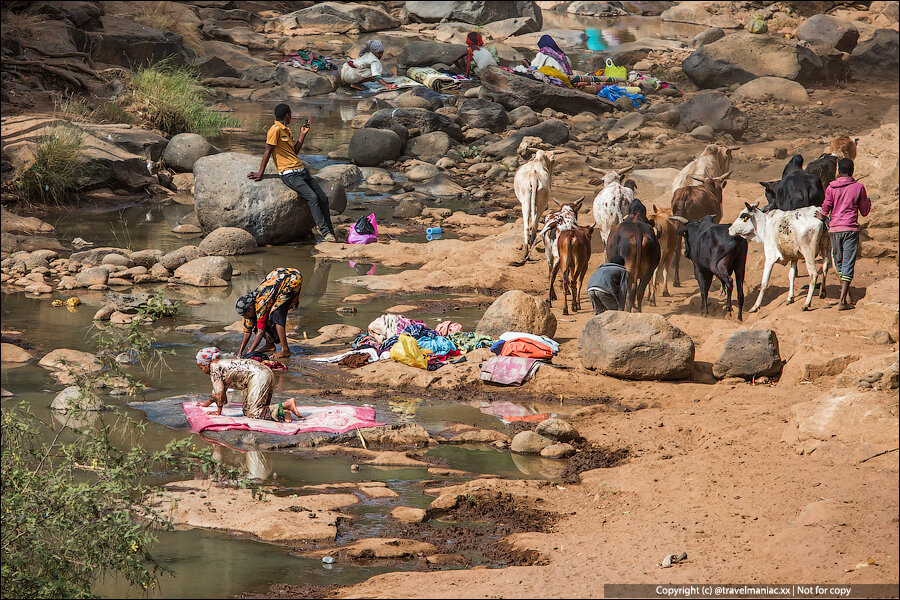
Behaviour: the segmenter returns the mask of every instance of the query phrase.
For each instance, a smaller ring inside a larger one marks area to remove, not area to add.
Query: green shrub
[[[131,80],[131,92],[147,122],[169,135],[189,132],[204,135],[215,135],[224,127],[238,126],[240,122],[211,110],[206,101],[207,93],[194,71],[184,67],[174,67],[167,63],[158,63],[149,67],[139,69],[133,73]]]
[[[90,166],[81,153],[83,142],[83,136],[77,129],[67,126],[55,126],[37,140],[34,163],[21,173],[18,184],[20,196],[27,200],[51,201],[61,203],[71,197],[78,187],[78,179]]]

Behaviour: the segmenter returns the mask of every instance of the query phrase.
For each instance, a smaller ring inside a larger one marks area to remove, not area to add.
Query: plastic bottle
[[[430,235],[438,234],[442,234],[443,230],[441,227],[430,227],[426,229],[426,234],[432,234]]]
[[[334,563],[335,559],[331,556],[325,556],[323,557],[322,558],[322,563],[329,565]]]
[[[440,233],[427,233],[426,236],[427,241],[431,241],[438,240],[442,239],[442,234]]]

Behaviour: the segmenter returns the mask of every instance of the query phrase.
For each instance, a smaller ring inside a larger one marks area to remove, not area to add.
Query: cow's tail
[[[632,311],[637,303],[637,295],[639,287],[641,263],[642,257],[643,235],[642,228],[638,225],[636,228],[636,236],[635,275],[631,284],[631,295],[633,299],[632,304]]]
[[[525,265],[530,255],[531,251],[536,244],[538,238],[536,237],[527,241],[524,256],[520,261],[515,261],[508,263],[512,266],[517,267]],[[536,212],[537,183],[535,181],[530,187],[530,195],[528,201],[530,207]],[[540,215],[534,214],[534,218],[538,219]],[[533,236],[535,234],[531,232]]]

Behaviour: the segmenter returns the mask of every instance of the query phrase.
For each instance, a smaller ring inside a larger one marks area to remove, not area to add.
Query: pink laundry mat
[[[216,406],[202,407],[194,402],[186,402],[181,405],[194,433],[204,431],[249,430],[275,434],[290,435],[307,432],[345,433],[353,430],[385,425],[375,421],[375,408],[346,405],[320,406],[297,406],[303,416],[302,420],[286,423],[248,418],[243,415],[242,404],[230,403],[223,407],[222,415],[215,415]],[[273,403],[273,407],[277,407],[277,403]]]

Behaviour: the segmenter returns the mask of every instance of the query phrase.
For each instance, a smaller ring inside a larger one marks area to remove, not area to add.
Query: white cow
[[[692,179],[716,178],[731,170],[732,158],[732,151],[739,149],[738,146],[727,147],[710,143],[698,157],[683,168],[673,181],[672,188],[673,193],[680,188],[697,185]]]
[[[531,160],[520,166],[516,172],[514,179],[514,191],[522,207],[525,249],[525,258],[520,263],[525,264],[531,246],[535,240],[538,229],[539,219],[548,206],[550,198],[554,152],[546,152],[539,149]]]
[[[766,213],[758,209],[759,204],[752,205],[745,203],[746,207],[729,228],[729,234],[764,244],[765,263],[759,295],[756,302],[749,312],[756,312],[761,305],[773,265],[790,263],[788,305],[794,301],[794,282],[799,258],[805,260],[810,278],[809,290],[803,310],[809,310],[818,274],[816,259],[817,254],[823,258],[820,298],[825,298],[825,281],[831,258],[831,244],[826,225],[816,215],[818,208],[813,206],[787,211],[773,209]]]
[[[592,210],[596,226],[605,245],[612,229],[621,222],[627,216],[629,208],[634,199],[634,193],[632,189],[621,185],[621,178],[635,167],[631,166],[623,169],[606,171],[593,167],[588,168],[603,173],[603,187],[594,200]]]

